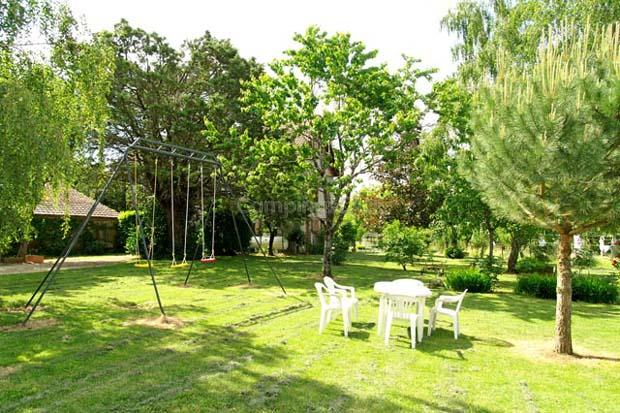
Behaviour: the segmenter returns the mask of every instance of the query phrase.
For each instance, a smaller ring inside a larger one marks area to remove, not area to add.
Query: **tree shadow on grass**
[[[509,293],[502,294],[468,294],[465,300],[464,307],[489,312],[502,312],[507,313],[523,321],[531,322],[537,320],[550,321],[555,319],[555,300],[549,300],[541,299]],[[615,318],[620,316],[620,306],[608,304],[592,304],[580,302],[574,302],[572,312],[575,316],[594,319],[603,318]]]

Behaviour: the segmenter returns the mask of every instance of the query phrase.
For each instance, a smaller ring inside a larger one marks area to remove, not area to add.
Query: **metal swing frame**
[[[135,152],[150,153],[165,157],[180,159],[205,165],[209,165],[217,170],[221,181],[232,198],[237,200],[230,185],[226,180],[220,163],[215,156],[209,153],[170,143],[143,138],[136,138],[122,149],[121,157],[115,166],[111,175],[102,188],[98,196],[91,206],[86,216],[72,236],[63,251],[43,278],[24,307],[31,307],[21,324],[25,325],[31,317],[52,285],[64,263],[91,219],[97,207],[113,181],[119,174],[124,165],[126,171],[128,183],[132,189],[132,206],[137,211],[137,197],[128,159],[130,153]],[[146,255],[149,274],[160,312],[164,317],[166,315],[157,284],[152,263],[152,252],[147,245],[143,221],[139,214],[136,214],[140,242]],[[252,283],[247,263],[247,253],[242,244],[234,210],[231,205],[230,210],[236,235],[243,260],[244,267],[248,282]],[[267,256],[245,213],[238,202],[235,202],[237,209],[258,245],[263,256]],[[197,243],[185,281],[184,286],[188,283],[199,248]],[[278,275],[272,265],[268,263],[270,269],[279,286],[286,296],[287,293]]]

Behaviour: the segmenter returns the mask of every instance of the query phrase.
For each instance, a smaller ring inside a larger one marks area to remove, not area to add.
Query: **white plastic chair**
[[[454,338],[458,340],[459,328],[459,312],[464,298],[467,291],[467,289],[457,296],[451,296],[441,295],[437,298],[433,307],[430,311],[428,329],[428,335],[430,336],[435,327],[436,319],[438,314],[446,315],[452,318],[453,322]],[[455,309],[453,309],[442,307],[446,303],[456,303]]]
[[[345,337],[348,337],[348,334],[351,327],[351,314],[353,306],[353,302],[347,298],[346,293],[342,290],[335,290],[334,292],[330,292],[328,288],[323,284],[318,282],[315,285],[321,305],[321,314],[319,326],[319,334],[321,334],[326,326],[338,313],[342,313],[344,332]]]
[[[414,348],[416,347],[417,314],[416,307],[417,300],[415,298],[400,296],[386,295],[385,298],[385,345],[389,346],[390,331],[394,319],[402,319],[410,321],[411,339],[411,347]]]
[[[351,301],[353,308],[353,319],[357,320],[358,316],[359,308],[359,302],[355,294],[355,287],[341,285],[336,283],[331,277],[325,276],[323,279],[324,284],[327,288],[330,293],[333,293],[339,290],[345,293],[346,298]]]

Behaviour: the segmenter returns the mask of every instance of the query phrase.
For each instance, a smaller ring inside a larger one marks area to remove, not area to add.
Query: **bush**
[[[572,260],[572,265],[579,267],[591,267],[595,265],[595,261],[593,253],[589,250],[583,249],[577,251],[574,258]]]
[[[414,264],[416,257],[420,257],[424,255],[428,249],[429,241],[425,232],[414,227],[404,226],[397,220],[387,225],[386,225],[382,233],[383,237],[380,245],[386,252],[386,260],[398,263],[406,271],[407,265]]]
[[[446,249],[445,254],[446,257],[452,259],[460,259],[465,257],[465,253],[461,248],[457,247],[450,247]]]
[[[547,299],[556,299],[556,277],[548,274],[539,274],[535,273],[517,277],[517,283],[515,287],[515,293]]]
[[[498,274],[500,274],[503,272],[504,266],[503,260],[499,257],[495,256],[492,257],[488,256],[483,258],[479,258],[474,262],[474,266],[479,269],[481,273],[489,275],[493,278],[496,278]]]
[[[618,301],[619,293],[617,282],[617,278],[608,276],[577,275],[572,278],[572,299],[576,301],[581,301],[593,303],[614,303]],[[545,274],[530,274],[528,275],[518,276],[515,292],[519,294],[523,294],[545,299],[556,299],[556,276]]]
[[[539,260],[535,258],[524,258],[519,260],[515,268],[517,273],[529,273],[552,274],[554,271],[554,266],[542,260]]]
[[[128,210],[126,211],[120,211],[118,218],[118,230],[120,238],[120,243],[126,253],[135,255],[137,238],[135,221],[136,219],[136,212],[133,210]]]
[[[451,289],[457,291],[462,291],[466,289],[470,292],[483,293],[491,292],[493,287],[493,279],[492,277],[477,270],[465,269],[457,270],[450,271],[446,277],[446,285]]]
[[[593,303],[617,303],[619,296],[617,278],[612,276],[607,276],[579,275],[574,277],[572,286],[573,290],[573,299],[577,301],[581,301]]]

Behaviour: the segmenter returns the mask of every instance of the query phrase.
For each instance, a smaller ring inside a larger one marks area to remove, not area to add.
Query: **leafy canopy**
[[[75,179],[74,157],[83,147],[88,137],[97,135],[103,128],[107,115],[106,95],[114,68],[111,49],[102,44],[97,37],[79,42],[77,26],[68,9],[46,1],[10,1],[0,5],[0,108],[0,204],[0,253],[13,242],[30,236],[30,223],[34,209],[41,199],[47,183],[52,190]],[[14,40],[27,35],[33,27],[40,31],[49,45],[44,53],[36,53],[28,48],[28,44],[16,44]]]
[[[407,265],[414,265],[416,257],[420,257],[427,253],[429,242],[427,234],[424,230],[420,230],[414,227],[409,227],[402,225],[397,219],[385,226],[382,233],[383,237],[380,243],[386,254],[385,260],[395,262],[402,266],[403,270],[406,270]]]
[[[483,81],[476,96],[473,120],[472,155],[474,162],[470,164],[469,177],[483,193],[487,201],[502,214],[518,222],[528,223],[563,234],[578,234],[594,227],[604,226],[620,217],[618,174],[620,163],[620,121],[618,117],[620,110],[620,37],[618,25],[597,29],[581,29],[565,24],[559,34],[549,34],[544,40],[533,66],[524,68],[514,64],[515,56],[506,52],[500,55],[497,80]]]

